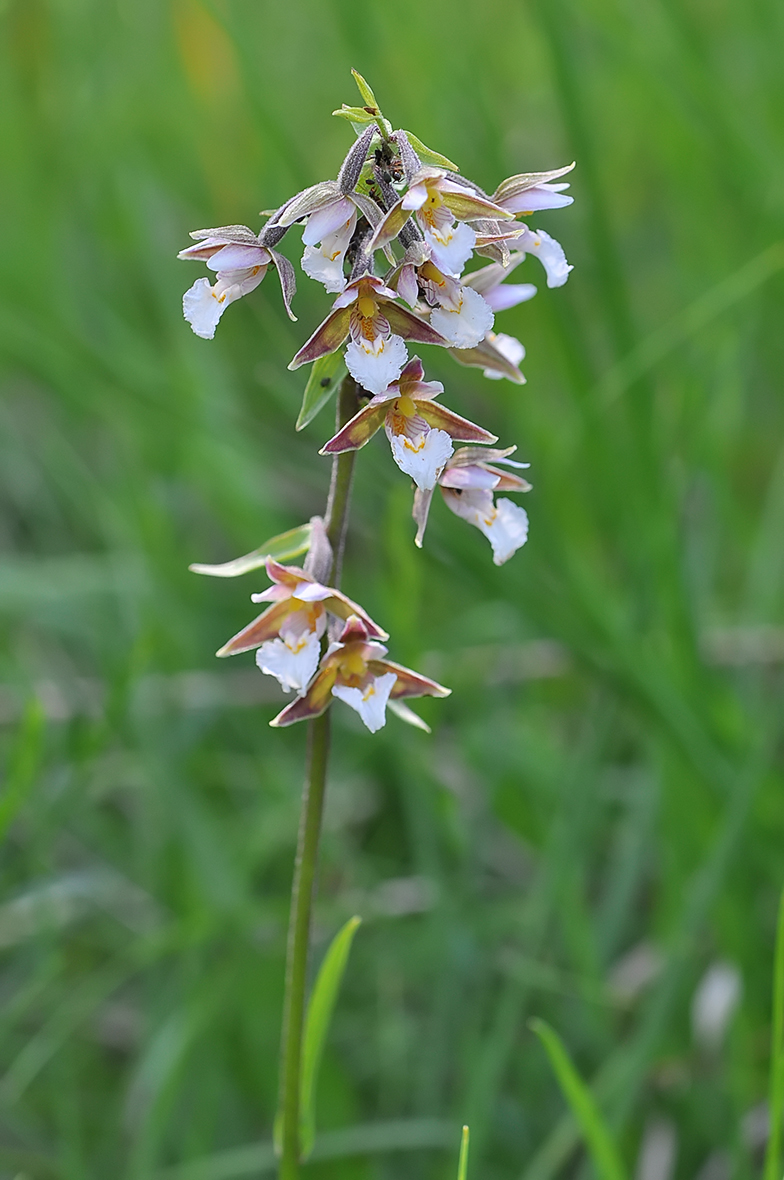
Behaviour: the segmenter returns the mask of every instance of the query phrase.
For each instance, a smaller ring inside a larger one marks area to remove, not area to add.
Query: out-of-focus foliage
[[[294,433],[305,378],[284,366],[329,306],[325,296],[304,282],[289,324],[273,276],[226,315],[212,344],[194,338],[180,314],[180,294],[203,270],[174,260],[192,228],[246,221],[338,167],[353,132],[328,112],[355,99],[351,65],[369,78],[386,112],[491,190],[504,175],[576,161],[573,207],[532,221],[560,238],[575,269],[566,288],[548,292],[533,258],[519,278],[540,284],[537,299],[500,317],[500,326],[525,340],[527,387],[488,381],[430,349],[424,359],[455,410],[484,423],[533,462],[530,544],[499,570],[484,539],[435,503],[423,553],[413,549],[409,490],[380,438],[361,454],[344,586],[392,633],[391,654],[451,684],[452,698],[422,704],[432,738],[391,720],[374,738],[338,708],[316,935],[318,957],[351,914],[363,916],[330,1034],[318,1087],[314,1176],[454,1176],[460,1122],[470,1122],[474,1175],[547,1180],[578,1163],[579,1138],[527,1018],[540,1014],[558,1031],[615,1133],[628,1169],[657,1126],[677,1137],[678,1175],[748,1176],[759,1166],[768,1057],[773,942],[784,836],[780,751],[784,492],[781,385],[784,242],[784,8],[775,0],[620,0],[358,4],[344,0],[6,0],[0,7],[0,107],[3,231],[0,255],[2,744],[0,954],[0,1173],[77,1180],[170,1176],[224,1180],[270,1167],[285,930],[305,734],[266,728],[278,704],[248,656],[217,664],[211,653],[249,618],[261,572],[230,583],[189,574],[189,562],[224,562],[305,521],[324,504],[330,410]],[[723,1037],[695,1039],[690,1022],[696,985],[714,962],[732,963],[742,999]],[[298,267],[296,231],[282,245]]]

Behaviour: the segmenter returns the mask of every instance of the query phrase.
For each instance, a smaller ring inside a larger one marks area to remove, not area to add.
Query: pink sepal
[[[416,342],[449,347],[449,342],[436,331],[430,324],[402,306],[390,304],[383,310],[393,332],[400,336],[405,340],[412,340]]]
[[[428,695],[439,697],[445,697],[451,694],[451,690],[426,677],[392,661],[383,659],[369,661],[368,669],[376,675],[382,675],[389,672],[394,672],[398,678],[393,687],[390,695],[392,699],[398,699]]]
[[[252,650],[268,640],[276,637],[285,618],[297,608],[297,604],[290,597],[283,601],[275,603],[233,637],[215,654],[220,658]]]
[[[404,264],[399,274],[397,285],[397,291],[399,296],[406,301],[410,307],[414,307],[418,301],[419,295],[419,290],[416,275],[415,267],[411,264]]]
[[[457,441],[480,443],[485,442],[489,444],[497,441],[497,437],[479,426],[456,414],[439,403],[427,401],[418,403],[419,413],[430,426],[444,431]]]
[[[333,663],[323,668],[314,678],[305,695],[296,699],[282,710],[269,724],[274,727],[284,727],[299,721],[312,719],[321,715],[332,702],[331,691],[337,677],[337,667]]]
[[[310,580],[300,567],[286,566],[269,557],[265,563],[266,572],[271,581],[293,588],[303,581]]]
[[[338,454],[346,451],[357,450],[364,446],[382,425],[390,398],[385,395],[379,395],[364,407],[331,439],[323,446],[319,454]]]
[[[344,306],[332,311],[298,352],[288,366],[289,370],[294,370],[305,364],[309,363],[337,350],[345,340],[348,334],[351,314],[350,310]]]

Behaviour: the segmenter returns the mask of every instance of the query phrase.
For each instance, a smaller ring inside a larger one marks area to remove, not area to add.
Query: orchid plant
[[[414,543],[421,548],[436,485],[449,509],[488,537],[495,564],[502,565],[527,541],[528,517],[522,506],[496,492],[527,493],[532,485],[512,470],[529,466],[511,459],[517,447],[496,448],[497,436],[443,405],[443,384],[425,379],[424,362],[408,350],[418,345],[447,348],[459,363],[481,369],[486,378],[525,382],[519,366],[526,352],[518,339],[494,330],[496,314],[535,296],[535,285],[505,281],[530,254],[539,258],[549,287],[563,286],[571,269],[558,242],[518,218],[571,204],[563,178],[573,166],[511,176],[489,194],[410,132],[392,129],[363,77],[352,70],[363,104],[333,112],[350,123],[357,135],[335,179],[320,182],[284,201],[257,233],[242,224],[195,231],[179,258],[204,262],[216,279],[198,278],[183,298],[184,317],[198,336],[211,340],[227,307],[259,286],[270,268],[276,269],[289,318],[296,287],[294,266],[277,248],[290,229],[302,226],[302,270],[336,297],[329,313],[289,363],[290,370],[312,364],[296,429],[307,426],[337,390],[337,430],[319,452],[334,458],[325,515],[269,541],[251,554],[220,566],[193,565],[195,572],[227,577],[265,567],[271,586],[251,598],[267,607],[216,653],[222,657],[255,650],[258,670],[277,679],[293,698],[271,722],[274,727],[309,721],[307,765],[289,925],[277,1137],[282,1180],[293,1180],[309,1145],[303,1127],[308,949],[330,736],[330,707],[336,698],[355,710],[371,734],[385,725],[387,708],[420,729],[428,726],[404,703],[407,698],[448,695],[450,689],[387,658],[387,633],[339,588],[355,454],[383,427],[395,463],[413,482]],[[488,262],[465,273],[475,254]],[[304,554],[303,566],[282,564]]]

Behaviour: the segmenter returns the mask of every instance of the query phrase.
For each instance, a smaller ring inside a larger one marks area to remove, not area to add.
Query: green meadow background
[[[527,386],[489,381],[430,349],[423,358],[456,410],[487,425],[531,463],[530,543],[499,570],[483,537],[435,502],[423,553],[414,549],[410,490],[380,437],[360,456],[344,584],[391,633],[391,655],[445,680],[454,695],[422,704],[432,737],[391,720],[371,738],[348,709],[338,708],[315,933],[316,959],[351,914],[363,917],[333,1023],[318,1089],[319,1143],[309,1173],[319,1180],[453,1177],[461,1122],[472,1125],[471,1177],[495,1180],[583,1179],[589,1166],[542,1048],[526,1022],[540,1015],[559,1031],[616,1133],[625,1167],[640,1180],[727,1180],[758,1175],[765,1130],[774,929],[784,870],[782,736],[784,461],[781,389],[784,292],[784,8],[775,0],[454,0],[450,5],[302,0],[4,0],[0,5],[0,502],[0,759],[0,1176],[13,1180],[231,1180],[270,1172],[286,920],[306,735],[267,728],[280,699],[248,655],[217,663],[212,652],[251,617],[262,574],[225,582],[188,573],[188,563],[227,561],[322,510],[330,468],[316,452],[331,432],[331,408],[298,435],[293,430],[305,377],[285,365],[330,305],[321,288],[301,278],[296,325],[285,319],[275,276],[227,313],[212,344],[195,338],[181,317],[181,293],[205,270],[176,260],[191,228],[245,221],[338,169],[353,132],[329,112],[356,97],[350,66],[366,74],[393,125],[410,128],[488,190],[506,175],[576,162],[572,207],[532,219],[562,242],[574,269],[566,288],[549,292],[535,258],[516,273],[541,287],[535,300],[499,317],[498,326],[525,341]],[[698,983],[714,963],[730,964],[741,984],[739,1004],[718,1044],[695,1038],[691,1006]],[[300,270],[297,232],[282,245]]]

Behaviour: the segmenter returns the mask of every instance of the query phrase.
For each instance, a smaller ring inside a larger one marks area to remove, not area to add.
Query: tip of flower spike
[[[377,101],[371,88],[365,79],[359,72],[352,68],[351,73],[358,88],[364,103],[374,108],[374,113],[380,113]]]

